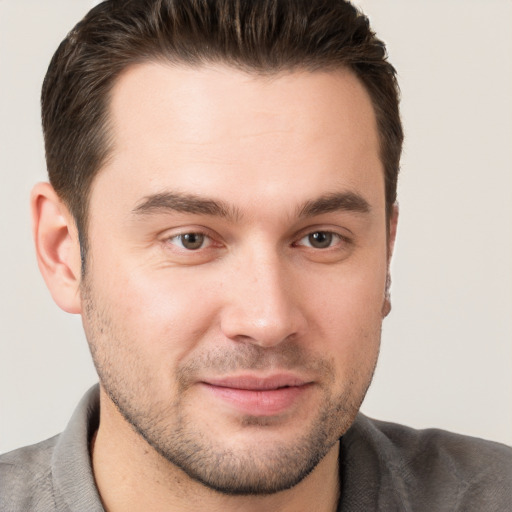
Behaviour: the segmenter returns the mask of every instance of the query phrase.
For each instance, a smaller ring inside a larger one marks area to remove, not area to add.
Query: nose
[[[306,330],[307,322],[302,305],[303,301],[298,284],[294,279],[292,270],[287,267],[286,262],[280,261],[279,255],[263,256],[259,257],[254,255],[238,266],[231,276],[231,281],[228,286],[228,299],[225,304],[221,316],[221,327],[224,335],[232,340],[250,343],[265,347],[275,346],[284,341],[300,337]]]

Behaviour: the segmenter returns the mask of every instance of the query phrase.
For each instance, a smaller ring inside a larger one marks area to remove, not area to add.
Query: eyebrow
[[[331,212],[342,211],[360,213],[368,213],[372,210],[367,200],[357,193],[351,192],[341,192],[339,193],[333,193],[322,196],[314,200],[308,201],[299,208],[298,213],[298,217],[311,217]]]
[[[170,211],[192,214],[213,216],[225,218],[231,220],[239,220],[242,216],[241,210],[225,202],[192,194],[185,194],[177,192],[164,192],[145,197],[131,212],[137,215],[147,215],[159,213],[166,213]],[[359,194],[352,192],[341,192],[328,194],[306,202],[297,209],[297,217],[311,217],[331,212],[342,211],[361,213],[369,213],[371,209],[369,203]]]
[[[192,214],[204,215],[221,217],[229,219],[238,219],[241,215],[240,211],[236,208],[224,202],[191,194],[184,194],[176,192],[164,192],[145,197],[131,212],[138,215],[145,215],[159,213],[165,213],[171,211]]]

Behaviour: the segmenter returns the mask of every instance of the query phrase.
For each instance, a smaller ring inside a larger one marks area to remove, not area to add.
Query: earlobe
[[[73,218],[68,209],[48,183],[39,183],[33,188],[31,196],[31,207],[33,230],[38,266],[49,290],[54,300],[60,308],[69,313],[81,313],[80,288],[81,271],[80,250],[77,229]]]

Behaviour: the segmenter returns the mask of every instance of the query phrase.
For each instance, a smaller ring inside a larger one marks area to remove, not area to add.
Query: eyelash
[[[308,232],[300,237],[292,246],[302,246],[314,250],[325,251],[331,249],[340,243],[345,244],[350,244],[351,240],[347,237],[335,232],[327,230],[318,230]],[[166,242],[177,246],[184,251],[193,253],[202,249],[206,249],[215,244],[214,239],[206,232],[198,230],[196,231],[188,231],[174,235],[166,239]],[[191,235],[201,237],[203,238],[202,242],[197,248],[188,248],[183,245],[183,238]],[[328,245],[325,247],[314,247],[311,243],[311,237],[315,237],[315,235],[327,235]],[[309,245],[299,243],[308,238]],[[207,239],[209,242],[205,248],[204,244]],[[174,241],[179,241],[179,245],[173,242]],[[337,242],[333,246],[333,241]]]
[[[187,251],[194,252],[199,250],[204,249],[203,244],[195,249],[190,249],[183,246],[183,238],[192,235],[202,237],[206,240],[206,239],[210,241],[207,247],[213,244],[213,238],[206,233],[199,231],[190,231],[188,232],[180,233],[171,237],[167,238],[167,241],[174,245],[178,245],[171,242],[174,240],[181,240],[181,245],[180,249]]]
[[[326,250],[331,249],[335,247],[341,243],[349,243],[349,239],[335,232],[326,230],[315,230],[307,233],[298,240],[294,245],[301,245],[310,249],[317,250]],[[327,236],[327,241],[328,243],[326,247],[313,247],[311,238],[315,239],[315,235],[322,235],[316,237],[318,242],[322,243],[322,236],[324,237]],[[299,244],[304,240],[308,240],[309,245],[305,244]]]

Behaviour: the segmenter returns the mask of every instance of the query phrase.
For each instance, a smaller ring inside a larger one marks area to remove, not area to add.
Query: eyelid
[[[221,244],[218,240],[219,238],[211,230],[201,226],[187,226],[183,227],[167,230],[162,233],[160,237],[162,243],[171,245],[179,250],[186,252],[198,252],[202,250],[205,250],[215,245],[215,243]],[[182,247],[172,242],[172,240],[188,234],[195,234],[203,236],[210,241],[205,247],[200,248],[195,251]]]
[[[299,243],[303,240],[308,239],[312,234],[319,233],[323,233],[328,234],[333,236],[333,240],[334,244],[324,248],[313,247],[311,244],[299,244],[305,247],[318,250],[323,250],[323,251],[334,248],[341,242],[346,241],[343,237],[337,233],[329,231],[319,230],[315,230],[317,231],[310,232],[300,238],[297,243]]]
[[[211,237],[202,233],[196,232],[189,232],[185,233],[178,234],[171,236],[168,240],[171,244],[176,245],[182,250],[195,252],[204,249],[208,248],[212,243]],[[197,235],[203,237],[202,245],[196,249],[191,249],[184,246],[183,237],[187,235]],[[174,243],[175,240],[180,243]]]
[[[344,228],[331,226],[321,225],[311,226],[300,231],[294,239],[293,245],[297,244],[297,242],[310,235],[316,233],[328,233],[333,235],[338,238],[345,243],[353,243],[352,233],[348,229]]]
[[[219,235],[210,229],[203,226],[192,225],[190,226],[183,226],[164,231],[159,238],[164,245],[170,245],[178,251],[183,253],[196,254],[209,249],[222,247],[226,244]],[[318,226],[309,226],[301,230],[291,241],[291,246],[298,246],[313,250],[326,252],[330,250],[335,250],[340,245],[346,246],[354,243],[351,233],[348,229],[337,226],[316,225]],[[302,239],[306,238],[310,235],[319,232],[332,234],[336,241],[333,245],[325,248],[317,248],[300,243]],[[172,242],[172,240],[187,234],[196,234],[204,236],[208,241],[206,245],[195,250],[182,247],[178,244]]]

